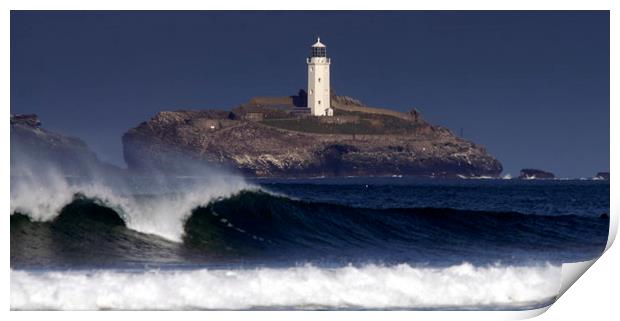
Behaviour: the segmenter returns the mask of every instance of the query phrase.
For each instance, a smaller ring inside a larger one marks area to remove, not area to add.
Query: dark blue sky
[[[609,170],[609,15],[607,11],[571,12],[423,12],[46,12],[12,11],[11,16],[11,113],[38,113],[45,127],[82,138],[105,160],[122,165],[121,134],[162,110],[214,108],[229,109],[256,95],[290,95],[307,85],[305,56],[319,34],[332,60],[332,86],[336,93],[355,97],[370,105],[404,111],[416,106],[427,120],[459,132],[463,127],[465,137],[483,145],[504,164],[505,172],[515,175],[523,167],[548,169],[563,177],[593,176],[596,171]]]

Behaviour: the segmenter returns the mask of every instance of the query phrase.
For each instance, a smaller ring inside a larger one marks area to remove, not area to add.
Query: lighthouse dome
[[[327,47],[322,43],[321,44],[320,38],[321,37],[317,38],[317,42],[311,46],[314,48],[323,48]]]

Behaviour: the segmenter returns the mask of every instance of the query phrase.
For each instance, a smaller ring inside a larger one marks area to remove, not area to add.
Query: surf
[[[493,265],[477,267],[468,262],[444,268],[423,267],[401,264],[389,266],[381,265],[348,266],[337,268],[325,268],[309,265],[281,268],[168,270],[133,271],[129,270],[37,271],[11,271],[11,286],[10,305],[12,310],[137,310],[151,309],[174,310],[181,309],[214,310],[266,309],[498,309],[525,309],[552,303],[558,293],[561,279],[561,267],[547,264],[524,267]]]

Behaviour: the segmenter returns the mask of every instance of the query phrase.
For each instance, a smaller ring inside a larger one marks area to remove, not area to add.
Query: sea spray
[[[11,178],[11,214],[18,213],[28,215],[33,221],[51,221],[61,212],[62,208],[68,204],[76,197],[88,198],[117,212],[123,219],[128,227],[140,232],[157,235],[173,241],[181,241],[184,222],[194,208],[204,205],[215,199],[230,196],[242,190],[253,190],[258,188],[246,182],[241,176],[205,169],[196,172],[196,177],[181,180],[177,177],[170,177],[159,175],[144,177],[125,175],[107,177],[94,173],[88,177],[68,177],[52,166],[34,168],[27,166],[20,166],[14,170],[14,174]]]

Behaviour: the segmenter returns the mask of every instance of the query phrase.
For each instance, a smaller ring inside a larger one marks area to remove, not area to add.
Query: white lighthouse
[[[326,55],[326,46],[320,42],[320,38],[318,38],[316,43],[311,46],[311,56],[307,58],[308,72],[308,89],[307,94],[308,102],[308,106],[312,115],[317,116],[333,116],[333,110],[330,104],[330,59]]]

